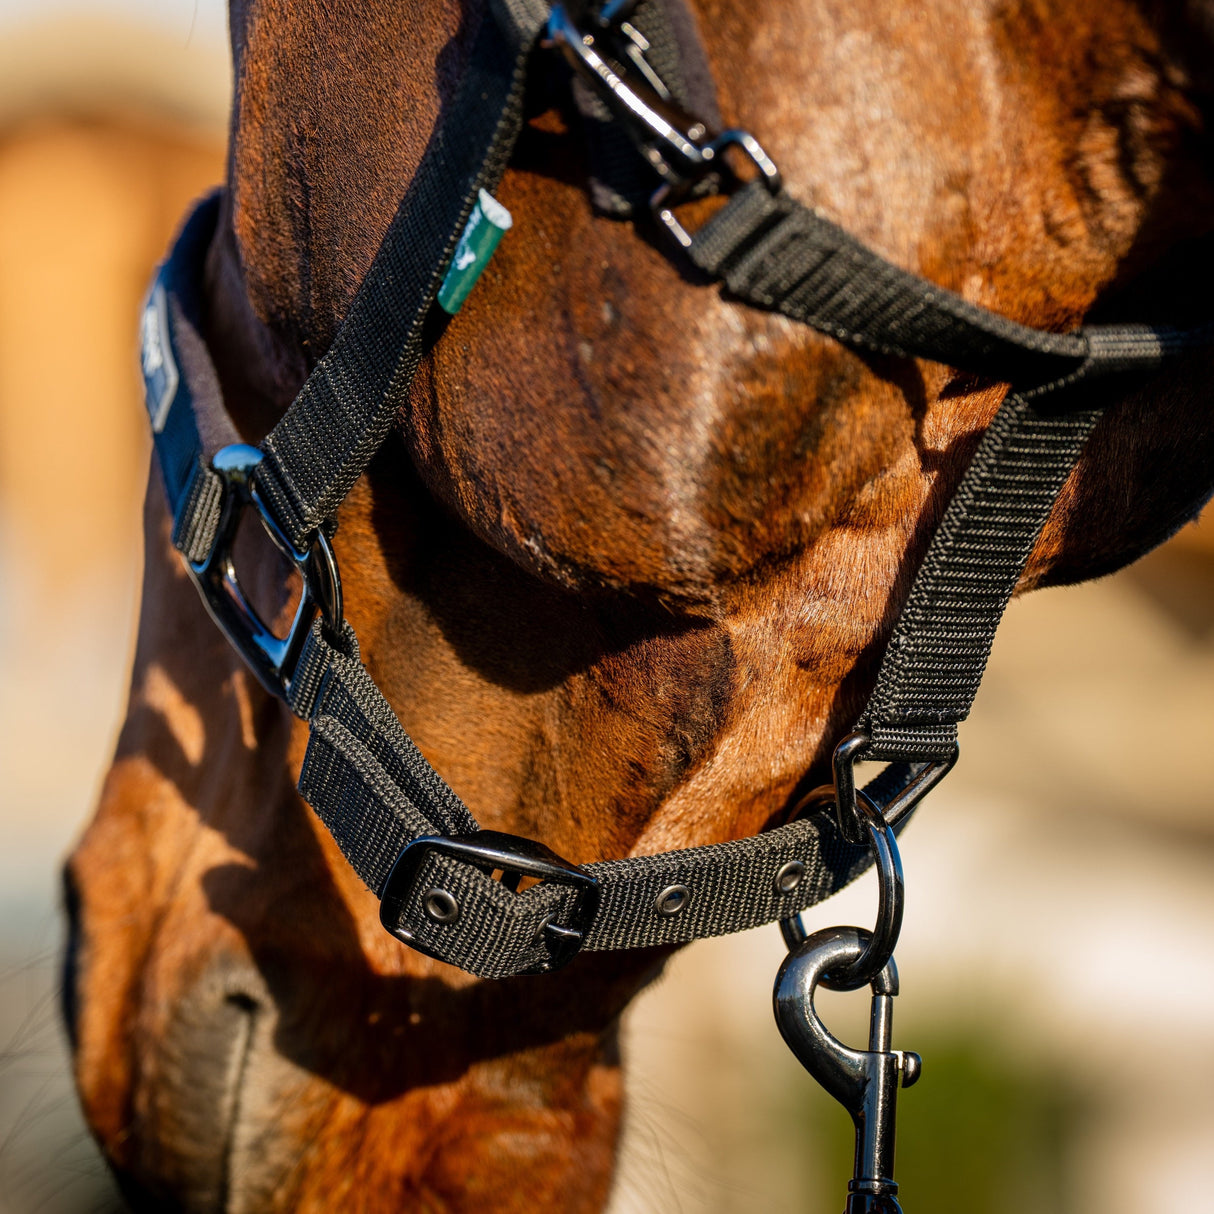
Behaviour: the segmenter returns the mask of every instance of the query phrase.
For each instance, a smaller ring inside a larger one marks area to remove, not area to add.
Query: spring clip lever
[[[897,1088],[911,1086],[919,1077],[922,1062],[917,1054],[891,1050],[892,1000],[898,992],[898,972],[892,957],[871,980],[872,997],[868,1050],[851,1049],[829,1032],[814,1009],[814,994],[817,986],[833,987],[830,972],[845,972],[865,953],[872,936],[866,931],[852,927],[835,927],[813,933],[786,958],[777,976],[774,999],[776,1021],[784,1040],[811,1076],[849,1111],[855,1127],[856,1143],[853,1179],[849,1183],[845,1214],[902,1214],[893,1177]]]

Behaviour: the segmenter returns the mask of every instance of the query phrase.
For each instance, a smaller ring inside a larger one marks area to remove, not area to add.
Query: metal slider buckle
[[[566,925],[546,920],[537,934],[548,945],[549,957],[524,973],[543,973],[563,967],[580,951],[597,912],[602,888],[593,876],[536,841],[502,832],[486,830],[463,836],[422,836],[409,843],[398,857],[380,895],[382,925],[390,934],[423,954],[447,961],[451,959],[420,941],[404,922],[423,862],[431,855],[441,855],[473,866],[486,873],[503,872],[502,884],[516,892],[523,877],[531,877],[574,889],[578,893]],[[436,888],[426,893],[421,910],[437,923],[455,923],[463,911],[451,892]]]
[[[306,551],[298,551],[285,536],[253,487],[253,476],[264,454],[256,447],[234,443],[217,451],[210,465],[222,481],[223,493],[217,534],[206,559],[186,564],[212,619],[268,691],[285,698],[310,627],[318,612],[332,635],[340,636],[343,616],[341,580],[329,538],[319,530]],[[232,550],[243,514],[251,508],[274,545],[302,576],[302,593],[291,625],[285,637],[278,637],[260,617],[243,592],[234,565]]]
[[[724,158],[723,152],[732,147],[739,148],[758,171],[758,177],[773,196],[782,189],[782,179],[778,168],[753,135],[743,130],[727,129],[702,148],[703,166],[695,176],[685,177],[677,182],[665,182],[652,194],[649,205],[651,212],[682,249],[691,248],[694,237],[676,217],[674,209],[687,199],[708,173],[713,172],[723,175],[736,185],[740,180]],[[721,182],[712,193],[724,192]]]
[[[681,248],[690,248],[693,239],[672,211],[714,175],[719,178],[706,192],[719,194],[740,181],[723,154],[730,148],[739,148],[757,170],[758,176],[773,194],[782,188],[779,169],[751,133],[733,128],[711,137],[705,124],[679,112],[670,102],[670,95],[642,55],[648,44],[628,23],[620,21],[628,5],[609,1],[599,17],[600,34],[580,30],[561,2],[553,5],[548,22],[546,44],[560,50],[575,71],[618,118],[663,182],[650,201],[650,210]],[[617,32],[622,48],[613,55],[610,41]],[[625,78],[629,62],[640,79]]]

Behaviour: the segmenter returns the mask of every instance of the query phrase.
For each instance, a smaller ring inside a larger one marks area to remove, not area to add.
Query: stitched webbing
[[[335,511],[386,436],[410,388],[422,352],[422,331],[447,264],[467,221],[479,188],[494,189],[503,171],[520,127],[526,66],[540,24],[535,14],[519,7],[509,31],[486,15],[476,36],[467,71],[433,138],[334,342],[263,445],[266,457],[257,473],[256,484],[285,533],[298,548]]]
[[[1098,374],[1145,369],[1207,337],[1123,326],[1061,336],[1017,326],[891,265],[803,206],[747,186],[695,237],[692,258],[750,304],[775,309],[867,350],[926,357],[1018,382],[983,441],[916,578],[862,722],[873,734],[872,758],[922,760],[947,753],[980,679],[995,627],[1057,492],[1098,416],[1094,402],[1071,392]],[[332,512],[384,435],[416,365],[422,321],[477,187],[496,181],[517,125],[526,58],[543,13],[522,2],[505,7],[503,26],[514,30],[504,49],[487,23],[477,36],[468,77],[430,149],[336,343],[269,441],[258,484],[297,544]],[[286,692],[287,703],[309,722],[311,735],[299,786],[364,882],[379,893],[403,848],[421,834],[462,835],[477,830],[471,813],[417,749],[364,669],[349,627],[335,646],[316,624]],[[584,943],[589,950],[671,944],[751,927],[792,913],[836,891],[869,863],[866,853],[843,842],[832,821],[822,815],[747,840],[587,865],[603,896]],[[574,914],[575,892],[549,881],[516,894],[478,868],[430,852],[406,894],[402,921],[419,945],[474,973],[493,978],[540,967],[549,952],[543,926]],[[191,554],[206,552],[218,498],[199,459],[195,398],[223,413],[204,353],[191,361],[157,443],[180,545]],[[161,277],[181,283],[194,273],[215,208],[209,203],[191,220]],[[462,912],[452,923],[437,923],[423,908],[432,887],[455,895]],[[678,915],[661,915],[657,896],[671,885],[687,886],[688,898]],[[794,858],[806,866],[800,885],[782,894],[773,882],[781,866]],[[168,308],[168,325],[182,325],[172,348],[201,345],[178,308]],[[486,143],[485,112],[495,123]]]
[[[696,236],[690,254],[700,268],[723,278],[731,293],[753,305],[775,310],[864,350],[933,359],[1015,383],[1020,390],[1008,396],[984,436],[932,540],[886,650],[874,690],[855,727],[873,738],[864,758],[883,761],[944,759],[956,750],[957,724],[967,716],[983,676],[997,626],[1057,497],[1109,398],[1095,399],[1100,378],[1154,370],[1166,359],[1211,341],[1211,327],[1185,332],[1142,325],[1092,326],[1065,336],[1029,329],[980,308],[885,261],[824,218],[783,194],[774,197],[758,182],[743,188]]]
[[[996,628],[1058,494],[1101,414],[1097,410],[1042,416],[1021,396],[1007,398],[988,430],[929,547],[885,653],[875,689],[856,727],[873,737],[865,758],[890,760],[946,758],[955,748],[958,722],[967,716],[987,663]]]
[[[299,782],[300,793],[314,807],[367,887],[380,894],[399,855],[415,837],[432,834],[467,835],[478,829],[469,811],[416,749],[345,639],[345,651],[329,644],[319,623],[313,625],[294,685],[320,689],[293,704],[310,714],[310,739]],[[800,911],[843,887],[871,862],[866,849],[845,843],[831,818],[820,815],[751,838],[655,855],[593,863],[584,868],[600,882],[602,902],[584,947],[596,950],[671,944],[742,930]],[[443,856],[428,856],[411,888],[403,920],[421,946],[482,977],[500,977],[541,966],[551,953],[541,931],[546,916],[560,924],[574,912],[574,892],[546,882],[515,895],[483,871]],[[424,896],[436,886],[456,896],[462,910],[453,924],[436,923],[424,912]],[[687,886],[687,904],[676,916],[663,916],[657,909],[658,894],[674,884]],[[805,873],[796,889],[783,893],[774,885],[778,871],[792,859],[805,864]]]
[[[732,294],[752,305],[773,309],[844,342],[886,355],[921,357],[1017,384],[1037,383],[1078,369],[1087,355],[1086,345],[1078,335],[1059,335],[1019,325],[889,263],[834,224],[785,194],[773,195],[758,181],[743,188],[696,234],[689,255],[711,277],[723,279]]]

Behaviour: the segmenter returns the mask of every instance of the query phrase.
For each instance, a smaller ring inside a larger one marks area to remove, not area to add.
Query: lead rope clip
[[[855,1154],[853,1178],[849,1183],[845,1214],[901,1214],[893,1173],[897,1089],[915,1083],[922,1069],[919,1055],[890,1049],[893,998],[898,992],[898,973],[892,956],[871,981],[872,999],[868,1050],[856,1050],[842,1043],[824,1026],[813,1005],[817,986],[836,987],[830,975],[851,969],[871,943],[871,933],[854,927],[835,927],[816,932],[786,958],[778,974],[774,994],[775,1016],[783,1038],[801,1063],[817,1082],[847,1109],[855,1126]]]
[[[892,1002],[898,991],[898,973],[893,957],[903,918],[904,880],[896,839],[889,821],[868,793],[856,787],[850,771],[862,748],[856,741],[864,735],[851,735],[836,752],[836,786],[812,795],[819,808],[827,808],[826,792],[831,790],[841,829],[846,831],[840,792],[872,849],[880,883],[876,930],[847,927],[826,928],[807,936],[798,915],[780,922],[790,952],[777,974],[773,998],[776,1022],[787,1045],[812,1077],[850,1113],[855,1129],[855,1159],[844,1214],[901,1214],[893,1173],[897,1090],[915,1083],[922,1068],[918,1054],[891,1050]],[[868,1050],[856,1050],[840,1042],[824,1025],[813,1006],[816,988],[855,991],[866,985],[872,988]],[[839,779],[840,768],[847,768],[847,781]]]

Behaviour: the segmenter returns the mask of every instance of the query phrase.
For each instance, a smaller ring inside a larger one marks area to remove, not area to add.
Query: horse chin
[[[119,939],[130,918],[75,864],[68,879],[69,946],[65,967],[65,996],[84,1111],[131,1209],[189,1214],[231,1214],[356,1208],[363,1211],[600,1210],[609,1190],[621,1105],[621,1080],[611,1016],[586,1018],[582,1030],[562,1037],[554,1023],[568,1018],[569,987],[555,975],[553,1024],[528,1024],[522,985],[475,983],[411,955],[404,959],[414,972],[378,973],[361,958],[345,958],[318,987],[315,971],[276,951],[255,951],[218,916],[187,941],[175,903],[160,908],[152,939]]]
[[[175,998],[163,1028],[136,1044],[138,1059],[131,1123],[116,1135],[101,1140],[124,1196],[134,1211],[220,1214],[355,1208],[369,1212],[510,1210],[513,1192],[521,1210],[534,1208],[525,1194],[549,1190],[549,1208],[599,1210],[610,1183],[620,1103],[620,1076],[612,1058],[592,1068],[584,1091],[563,1108],[548,1090],[536,1101],[526,1088],[548,1088],[551,1060],[533,1053],[473,1068],[456,1083],[417,1088],[388,1084],[383,1100],[334,1088],[298,1063],[299,1042],[283,1042],[285,1020],[260,973],[241,959],[218,953],[190,987]],[[350,1037],[351,1068],[366,1069],[357,1038]]]

